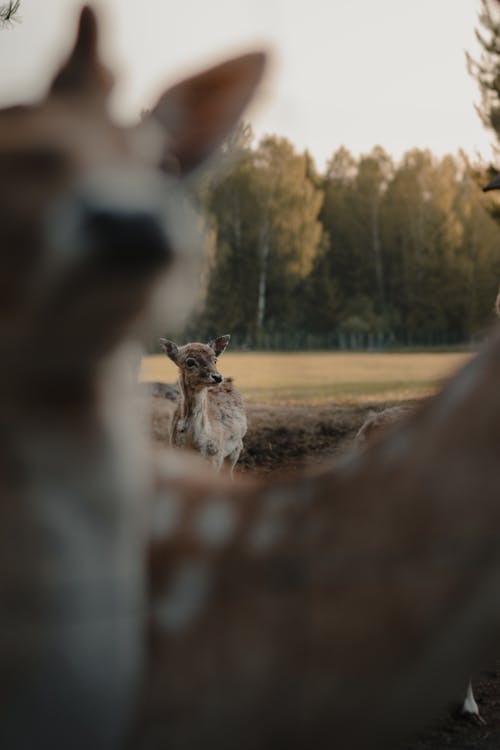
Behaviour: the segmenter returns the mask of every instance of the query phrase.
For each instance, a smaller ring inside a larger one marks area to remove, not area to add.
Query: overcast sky
[[[101,50],[106,60],[120,76],[113,100],[113,110],[120,119],[133,122],[169,82],[242,50],[268,49],[272,60],[262,95],[248,115],[257,134],[274,133],[287,136],[301,149],[308,148],[320,165],[342,144],[358,155],[380,144],[397,158],[409,147],[428,147],[438,154],[464,149],[473,156],[477,151],[489,159],[491,136],[484,130],[474,109],[479,93],[465,68],[465,50],[479,54],[474,35],[480,0],[183,0],[179,4],[168,0],[94,0],[102,23]],[[77,0],[22,0],[21,22],[0,34],[0,101],[2,105],[31,98],[44,90],[50,75],[73,38],[75,13],[82,3]]]

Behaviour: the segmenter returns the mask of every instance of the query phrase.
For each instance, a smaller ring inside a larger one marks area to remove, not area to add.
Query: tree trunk
[[[381,251],[380,228],[380,198],[377,194],[374,199],[372,206],[372,247],[374,255],[374,261],[377,289],[381,312],[385,311],[385,289]]]
[[[270,236],[269,217],[267,216],[261,231],[260,244],[260,265],[258,290],[256,332],[257,343],[260,339],[262,334],[266,308],[267,284],[267,277],[268,261],[270,246]]]

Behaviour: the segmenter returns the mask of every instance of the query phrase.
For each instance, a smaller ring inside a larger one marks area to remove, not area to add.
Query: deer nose
[[[83,219],[83,229],[94,260],[103,268],[110,271],[130,273],[154,271],[167,264],[173,257],[164,229],[157,215],[143,210],[133,211],[119,211],[105,208],[93,209],[88,206]]]
[[[217,383],[221,383],[223,379],[222,375],[213,373],[211,377],[212,377],[213,382]]]

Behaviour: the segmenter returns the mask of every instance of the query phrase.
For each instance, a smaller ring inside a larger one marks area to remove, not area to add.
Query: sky
[[[100,46],[104,60],[118,76],[111,107],[119,122],[136,122],[141,110],[149,107],[168,85],[211,64],[247,50],[264,49],[271,55],[268,72],[260,96],[246,115],[258,137],[271,132],[288,137],[300,150],[308,148],[321,170],[334,151],[344,144],[356,156],[379,144],[397,159],[411,147],[429,148],[439,155],[460,150],[489,160],[492,137],[483,127],[473,105],[479,101],[478,87],[466,71],[465,50],[477,57],[480,50],[474,36],[480,0],[181,0],[93,0],[101,22]],[[0,106],[33,99],[45,91],[52,73],[72,43],[80,0],[22,0],[19,23],[0,33]]]

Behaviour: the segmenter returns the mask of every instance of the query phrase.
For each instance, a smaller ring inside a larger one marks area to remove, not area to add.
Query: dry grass
[[[432,394],[439,385],[462,365],[472,355],[461,353],[348,353],[314,352],[295,353],[229,352],[218,362],[223,375],[234,377],[239,388],[248,402],[283,404],[371,403],[404,400],[418,398]],[[177,369],[164,355],[155,355],[144,358],[141,371],[141,380],[148,381],[173,382],[177,379]]]

